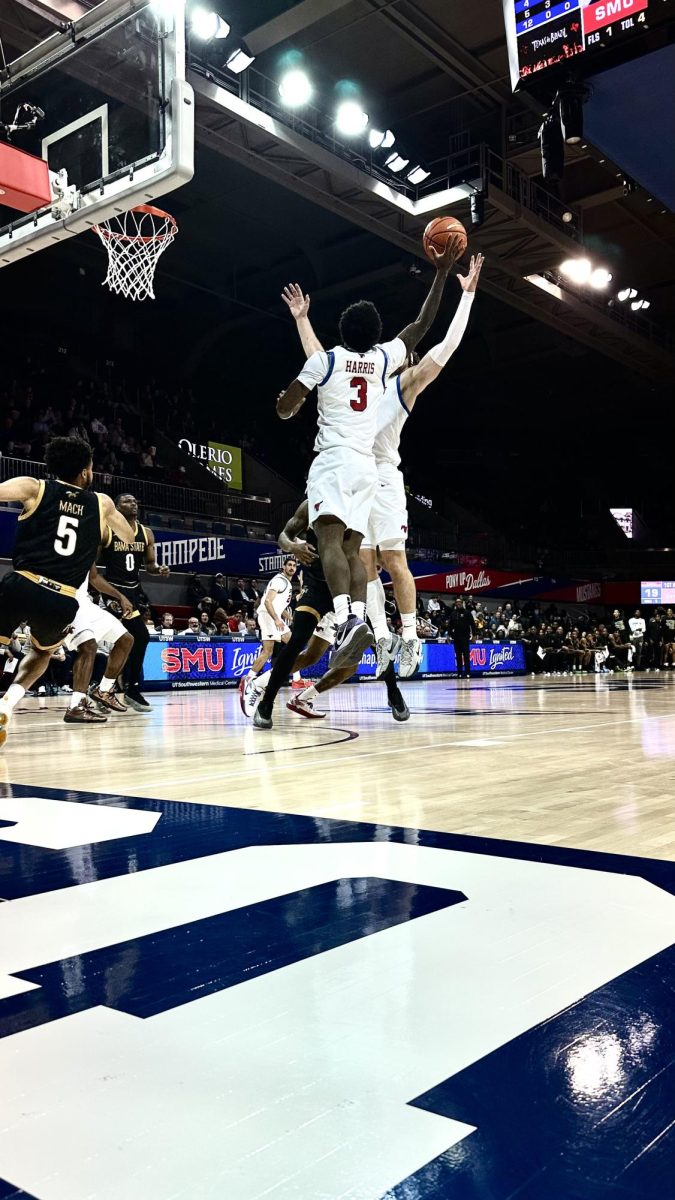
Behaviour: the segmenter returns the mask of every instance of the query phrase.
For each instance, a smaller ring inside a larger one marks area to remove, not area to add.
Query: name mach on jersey
[[[82,583],[94,562],[103,531],[103,525],[98,494],[58,480],[41,481],[36,507],[30,512],[19,516],[13,556],[14,569],[41,576],[44,581],[76,588]]]
[[[299,381],[309,388],[318,387],[318,430],[314,448],[318,452],[328,449],[348,447],[362,454],[371,455],[375,435],[377,410],[390,374],[404,364],[407,356],[405,344],[398,338],[390,342],[384,343],[361,355],[340,345],[328,351],[317,352],[310,357],[298,377]]]
[[[125,587],[137,587],[139,583],[139,572],[144,562],[149,539],[148,531],[142,524],[136,523],[134,541],[130,543],[124,542],[109,527],[104,538],[99,562],[106,568],[106,576],[109,582],[116,586]]]

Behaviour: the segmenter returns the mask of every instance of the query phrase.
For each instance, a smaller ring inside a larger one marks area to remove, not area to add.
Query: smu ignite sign
[[[167,643],[152,641],[147,647],[144,664],[145,683],[152,689],[234,686],[249,671],[261,648],[258,641],[207,641],[182,639]],[[477,674],[515,674],[525,670],[524,646],[518,642],[499,643],[485,642],[472,645],[470,652],[472,670]],[[457,670],[454,646],[445,642],[423,642],[419,673],[421,677],[447,676],[455,674]],[[364,653],[355,677],[359,682],[374,678],[377,664],[375,652],[369,650]],[[328,652],[316,665],[303,674],[309,677],[319,677],[331,666]]]

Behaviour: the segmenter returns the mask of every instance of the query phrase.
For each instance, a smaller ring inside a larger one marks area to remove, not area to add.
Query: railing
[[[151,480],[94,472],[94,487],[98,490],[113,496],[126,492],[131,492],[145,509],[156,509],[185,516],[229,522],[258,524],[267,528],[270,522],[270,502],[268,498],[236,497],[231,491],[221,496],[217,493],[185,488]],[[47,474],[45,464],[16,458],[0,457],[0,481],[21,475],[30,475],[43,479]]]

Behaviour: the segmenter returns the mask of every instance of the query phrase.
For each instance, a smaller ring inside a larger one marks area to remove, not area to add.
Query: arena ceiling
[[[180,236],[160,265],[158,302],[131,323],[123,304],[100,291],[101,253],[95,238],[83,235],[12,268],[12,309],[28,317],[46,277],[60,272],[70,302],[53,320],[62,327],[82,325],[129,351],[196,379],[224,378],[215,403],[267,404],[295,368],[297,351],[279,295],[282,282],[298,278],[311,292],[318,333],[330,339],[341,308],[357,293],[376,300],[390,335],[419,307],[430,275],[417,258],[420,231],[377,212],[355,184],[301,156],[279,155],[243,135],[205,90],[197,92],[196,178],[167,203],[180,222]],[[455,497],[475,508],[475,467],[488,472],[497,502],[517,521],[560,471],[544,449],[572,419],[584,432],[564,442],[571,496],[601,494],[646,510],[672,504],[660,464],[661,444],[672,445],[672,358],[639,332],[635,344],[612,327],[611,317],[581,302],[564,308],[526,292],[521,282],[525,271],[565,257],[566,240],[521,220],[523,214],[488,205],[486,222],[472,240],[489,255],[483,290],[472,326],[452,368],[458,406],[450,419],[436,408],[432,418],[443,435],[431,447],[420,429],[414,437],[422,481],[430,462],[451,480]],[[429,0],[227,0],[228,17],[256,55],[256,68],[274,80],[289,47],[302,51],[320,90],[345,77],[361,82],[366,106],[393,129],[411,151],[429,163],[466,144],[485,142],[528,180],[537,180],[542,169],[536,136],[542,108],[531,96],[511,94],[500,0],[481,0],[465,5]],[[621,163],[590,142],[569,151],[561,199],[583,214],[586,247],[613,270],[617,281],[630,283],[651,300],[650,314],[661,336],[675,317],[675,217],[643,187],[624,195]],[[32,0],[7,0],[0,15],[4,47],[21,51],[52,31]],[[631,444],[632,478],[616,483],[616,466],[623,463],[636,407],[645,414],[651,405],[657,437]],[[513,488],[513,477],[530,463],[527,487]],[[77,8],[76,0],[49,0],[50,7]],[[658,142],[661,128],[657,119],[644,137]],[[469,222],[468,202],[458,214]],[[476,435],[487,444],[476,451]]]

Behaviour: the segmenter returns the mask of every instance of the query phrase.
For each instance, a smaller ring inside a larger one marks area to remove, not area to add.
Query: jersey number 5
[[[367,380],[363,377],[353,377],[350,383],[351,388],[356,390],[356,394],[350,398],[350,405],[353,410],[360,412],[364,410],[367,406]]]
[[[59,554],[63,556],[69,556],[73,554],[75,550],[77,542],[77,534],[79,522],[78,518],[66,515],[62,515],[59,520],[54,546],[54,550]]]

